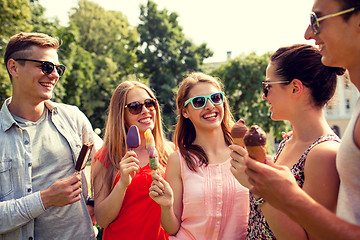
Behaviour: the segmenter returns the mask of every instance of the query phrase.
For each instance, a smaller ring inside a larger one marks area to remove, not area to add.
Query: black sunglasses
[[[48,75],[52,73],[55,67],[57,72],[60,77],[64,74],[66,67],[63,65],[55,65],[54,63],[47,61],[43,61],[30,59],[26,59],[18,58],[19,59],[15,59],[15,61],[28,61],[40,63],[42,64],[40,65],[42,72],[46,75]]]
[[[289,81],[278,81],[274,82],[267,81],[263,82],[262,83],[263,87],[263,91],[266,98],[267,97],[269,90],[271,86],[271,84],[283,84],[291,82]]]
[[[151,111],[152,110],[154,110],[156,105],[156,100],[154,99],[147,99],[143,101],[145,102],[143,103],[137,102],[132,102],[126,105],[125,104],[125,108],[128,108],[130,113],[136,115],[141,113],[144,105],[145,105],[146,108]]]

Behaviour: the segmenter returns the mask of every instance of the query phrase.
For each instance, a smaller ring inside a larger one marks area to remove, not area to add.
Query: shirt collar
[[[20,127],[14,119],[8,108],[8,106],[10,103],[12,98],[10,96],[9,98],[5,100],[2,106],[0,114],[0,120],[1,130],[2,128],[4,132],[8,130],[14,124]]]
[[[12,97],[9,97],[9,98],[5,100],[2,106],[0,113],[0,125],[4,132],[11,128],[14,124],[19,127],[20,127],[13,117],[8,108],[9,103],[10,104]],[[57,108],[54,103],[49,100],[46,100],[45,103],[46,108],[50,110],[50,113],[57,113]]]

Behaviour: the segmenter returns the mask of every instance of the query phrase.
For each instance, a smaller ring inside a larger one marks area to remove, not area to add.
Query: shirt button
[[[31,161],[29,164],[28,162],[28,167],[31,167],[32,165]]]
[[[28,187],[27,192],[31,192],[31,188],[29,188]]]
[[[27,239],[32,240],[33,240],[33,237],[30,237]]]
[[[24,144],[27,145],[29,144],[29,141],[27,140],[25,140]]]

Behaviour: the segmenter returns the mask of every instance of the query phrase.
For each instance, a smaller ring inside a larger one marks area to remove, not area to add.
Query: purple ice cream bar
[[[129,129],[127,134],[126,141],[127,144],[130,149],[136,148],[140,145],[141,141],[140,139],[138,127],[135,125],[131,125]]]

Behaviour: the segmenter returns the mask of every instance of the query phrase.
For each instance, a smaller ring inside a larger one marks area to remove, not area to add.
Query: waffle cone
[[[266,155],[267,151],[266,149],[266,145],[262,145],[258,146],[248,146],[246,147],[249,155],[250,157],[255,159],[260,162],[262,162],[264,163],[266,159]]]
[[[233,144],[238,145],[244,148],[245,148],[244,138],[233,138]]]

